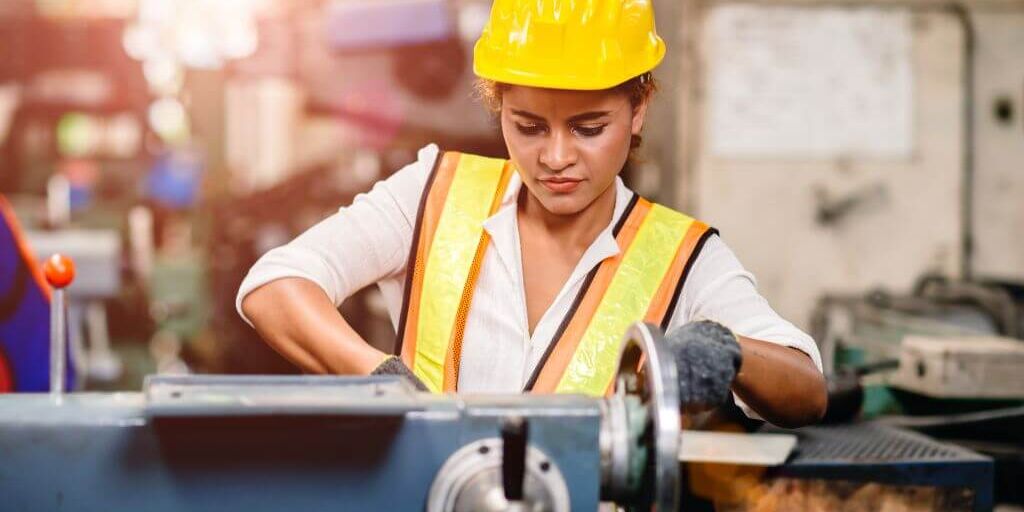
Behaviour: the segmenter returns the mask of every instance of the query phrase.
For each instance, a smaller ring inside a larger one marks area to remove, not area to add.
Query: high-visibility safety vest
[[[666,327],[688,272],[705,241],[715,230],[692,218],[634,195],[632,200],[613,231],[621,253],[600,263],[587,277],[580,292],[523,391],[538,393],[579,393],[601,397],[611,391],[621,339],[631,323],[642,320]],[[433,392],[456,391],[466,323],[477,278],[490,239],[482,224],[499,208],[514,167],[510,161],[447,151],[438,157],[422,197],[407,270],[403,310],[399,325],[396,353]]]

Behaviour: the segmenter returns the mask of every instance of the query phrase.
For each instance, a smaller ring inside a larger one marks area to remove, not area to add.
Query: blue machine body
[[[213,377],[161,378],[149,382],[144,393],[71,393],[58,401],[44,394],[9,395],[0,398],[0,487],[4,510],[154,511],[289,510],[422,510],[437,472],[450,455],[475,440],[499,437],[502,419],[515,414],[530,421],[529,443],[544,452],[561,472],[570,493],[572,510],[596,510],[600,499],[599,433],[601,417],[599,401],[579,396],[441,396],[415,393],[404,382],[387,377]]]

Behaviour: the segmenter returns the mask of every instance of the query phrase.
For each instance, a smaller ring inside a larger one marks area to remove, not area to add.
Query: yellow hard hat
[[[474,71],[479,77],[504,83],[558,89],[595,90],[610,88],[651,70],[660,63],[666,51],[664,42],[656,33],[651,0],[495,0],[491,10],[490,18],[474,49]]]

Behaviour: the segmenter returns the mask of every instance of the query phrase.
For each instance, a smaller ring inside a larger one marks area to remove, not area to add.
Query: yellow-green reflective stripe
[[[413,371],[433,392],[440,392],[443,384],[443,366],[460,300],[483,230],[482,223],[488,216],[506,161],[462,153],[441,213],[425,266],[416,336],[416,355]]]
[[[583,335],[581,340],[556,389],[557,393],[579,393],[597,396],[604,395],[617,367],[618,349],[621,339],[630,324],[643,319],[651,302],[672,262],[682,240],[694,219],[654,203],[644,219],[633,241],[626,250],[622,261]]]

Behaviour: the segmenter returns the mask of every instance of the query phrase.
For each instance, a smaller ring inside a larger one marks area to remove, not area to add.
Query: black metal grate
[[[813,427],[797,430],[801,438],[794,462],[845,462],[849,463],[950,461],[969,460],[977,460],[978,456],[971,452],[948,444],[940,443],[922,435],[908,431],[895,429],[878,425],[863,424],[851,426]]]
[[[773,469],[774,476],[802,479],[820,479],[856,482],[873,482],[886,485],[938,487],[949,489],[967,489],[975,511],[992,510],[993,463],[990,459],[964,448],[939,442],[916,432],[872,423],[848,425],[809,427],[788,432],[797,434],[800,438],[795,453],[786,464]]]

